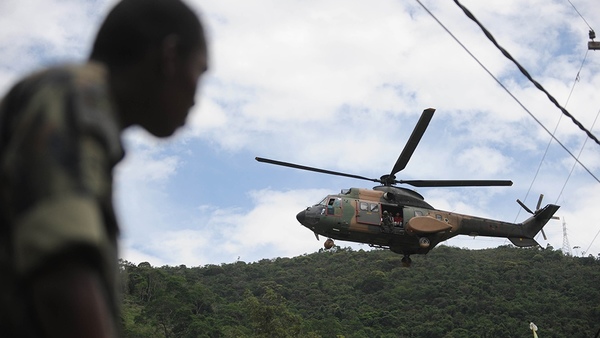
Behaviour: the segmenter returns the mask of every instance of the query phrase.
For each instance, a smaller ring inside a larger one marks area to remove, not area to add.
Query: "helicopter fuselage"
[[[321,202],[298,213],[297,218],[300,223],[316,234],[335,239],[368,244],[375,247],[382,247],[407,256],[413,254],[425,254],[441,242],[458,235],[501,237],[509,238],[516,246],[532,246],[538,244],[532,239],[559,207],[551,204],[543,210],[552,209],[545,212],[543,217],[533,217],[523,223],[518,224],[464,215],[435,209],[423,200],[422,196],[411,190],[397,187],[379,186],[372,190],[357,188],[345,189],[339,194],[326,196]],[[399,222],[386,222],[386,217],[399,216]]]
[[[323,235],[331,238],[367,244],[378,247],[386,247],[397,253],[405,255],[402,261],[405,266],[410,266],[410,254],[425,254],[439,243],[458,235],[501,237],[508,238],[515,246],[533,246],[538,245],[534,238],[558,209],[557,205],[549,204],[540,209],[541,197],[535,212],[526,207],[523,203],[517,200],[532,216],[523,222],[516,224],[437,210],[427,203],[421,195],[415,191],[395,186],[400,183],[418,187],[469,187],[511,186],[513,181],[507,180],[398,180],[395,175],[405,168],[414,152],[435,112],[433,107],[424,110],[399,157],[389,173],[375,178],[258,157],[256,161],[292,168],[380,183],[382,185],[369,189],[354,188],[343,190],[340,194],[328,196],[319,203],[304,210],[297,214],[298,221],[317,235]],[[324,247],[331,247],[333,243],[329,239]],[[395,215],[397,220],[390,219]]]

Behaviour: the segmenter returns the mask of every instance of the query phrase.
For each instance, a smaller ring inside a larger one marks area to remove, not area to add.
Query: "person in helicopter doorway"
[[[398,227],[403,228],[403,221],[402,217],[398,211],[393,218],[393,220],[394,226]]]
[[[381,224],[382,232],[391,233],[393,232],[393,219],[392,217],[387,210],[382,212],[384,213],[383,214]]]

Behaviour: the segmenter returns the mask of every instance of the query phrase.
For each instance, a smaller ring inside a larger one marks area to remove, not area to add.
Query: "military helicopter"
[[[258,157],[256,161],[287,167],[381,183],[372,189],[354,188],[342,189],[340,193],[326,196],[322,201],[299,212],[296,217],[301,224],[314,232],[318,240],[320,235],[328,237],[324,247],[329,250],[334,244],[333,239],[362,243],[381,248],[388,248],[392,251],[403,255],[402,262],[404,266],[411,266],[410,254],[426,254],[439,243],[458,235],[497,237],[508,238],[515,246],[526,247],[539,245],[534,238],[560,207],[557,205],[549,204],[540,209],[542,198],[541,194],[536,210],[532,211],[520,201],[516,201],[533,216],[518,224],[454,213],[435,209],[416,191],[396,186],[396,184],[404,184],[419,187],[511,186],[513,181],[507,180],[397,180],[395,175],[406,167],[436,110],[428,107],[422,114],[398,159],[389,174],[384,175],[377,179]]]

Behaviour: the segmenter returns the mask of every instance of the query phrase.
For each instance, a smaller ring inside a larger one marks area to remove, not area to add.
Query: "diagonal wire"
[[[587,248],[585,252],[589,252],[589,250],[600,233],[600,229],[595,236],[592,240],[592,241],[588,247]]]
[[[535,182],[540,171],[546,156],[552,143],[553,138],[550,139],[534,176],[525,196],[524,201],[526,201],[531,190]],[[585,54],[575,78],[569,94],[565,103],[565,107],[567,106],[574,90],[575,86],[579,80],[581,71],[586,61],[589,50],[586,50]],[[555,135],[557,130],[564,115],[561,114],[553,131],[552,135]],[[514,221],[519,217],[521,209],[520,208]],[[575,162],[569,176],[569,178],[576,164]],[[567,182],[566,182],[562,189],[566,186]],[[586,138],[585,142],[587,142],[588,138]],[[579,158],[579,157],[581,153],[576,157]],[[558,204],[558,197],[556,202]],[[593,130],[593,124],[592,127]],[[560,193],[559,196],[560,199]]]
[[[453,38],[474,60],[496,81],[517,103],[551,136],[563,149],[595,179],[600,184],[600,180],[582,163],[567,149],[565,145],[556,138],[528,109],[506,88],[478,59],[461,43],[447,27],[445,27],[429,9],[422,4],[420,0],[416,0],[431,17]],[[596,138],[596,142],[600,144],[597,140]]]
[[[589,28],[589,29],[593,31],[592,27],[591,27],[587,21],[577,9],[574,5],[570,0],[567,0],[569,3],[573,8],[576,12],[581,18]]]
[[[564,191],[565,188],[575,168],[576,164],[577,163],[574,163],[564,184],[557,198],[556,203],[558,203],[559,199]],[[586,138],[578,154],[578,158],[580,157],[583,151],[588,140],[587,138]],[[599,109],[592,125],[591,129],[593,129],[600,115],[600,111]]]
[[[501,46],[497,42],[493,36],[474,16],[470,11],[457,0],[453,0],[463,11],[466,15],[480,27],[486,36],[502,53],[506,57],[514,63],[524,76],[532,82],[538,89],[546,94],[548,98],[556,107],[560,109],[562,113],[571,119],[575,125],[579,127],[583,131],[599,145],[600,145],[600,141],[589,131],[572,115],[564,108],[563,108],[551,94],[544,89],[542,85],[532,78],[528,71],[523,67]]]

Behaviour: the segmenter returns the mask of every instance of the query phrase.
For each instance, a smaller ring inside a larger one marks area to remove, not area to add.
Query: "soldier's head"
[[[162,137],[171,135],[176,129],[184,124],[189,110],[193,106],[198,80],[207,68],[207,45],[202,25],[196,14],[180,0],[121,0],[109,13],[99,30],[90,56],[91,60],[103,63],[109,69],[111,80],[111,89],[115,96],[123,124],[127,126],[135,124],[140,125],[156,136]]]

